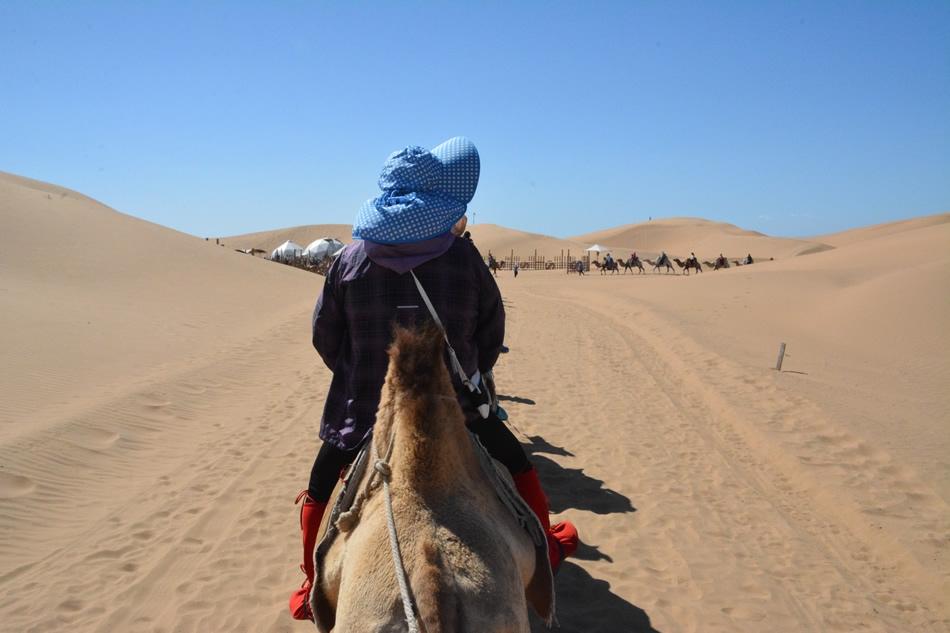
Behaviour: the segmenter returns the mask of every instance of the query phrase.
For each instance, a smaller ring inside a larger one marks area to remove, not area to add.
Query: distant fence
[[[486,265],[492,256],[500,269],[510,269],[517,263],[520,270],[564,270],[571,273],[575,270],[578,260],[582,263],[585,271],[589,271],[592,259],[589,255],[578,257],[569,253],[547,257],[536,252],[528,255],[517,254],[512,251],[500,254],[489,251],[485,257]]]
[[[316,262],[311,258],[306,256],[292,257],[278,257],[266,257],[264,258],[277,263],[291,266],[319,274],[325,276],[330,266],[336,258],[328,257]]]

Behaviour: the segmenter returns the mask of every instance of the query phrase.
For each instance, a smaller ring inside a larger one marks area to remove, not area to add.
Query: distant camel
[[[603,262],[603,263],[596,260],[591,262],[591,265],[600,270],[601,275],[606,274],[607,271],[611,271],[615,275],[619,270],[619,266],[616,260],[611,263]]]
[[[649,259],[645,259],[646,262],[652,266],[654,272],[658,272],[661,267],[666,267],[666,272],[672,271],[675,275],[676,273],[670,260],[668,255],[663,254],[660,258],[655,261]]]
[[[684,262],[677,258],[673,258],[673,260],[680,268],[684,269],[684,273],[689,276],[690,272],[690,269],[693,268],[700,273],[702,272],[702,268],[700,264],[697,260],[693,258],[689,258]]]
[[[624,275],[628,271],[632,271],[633,268],[638,268],[641,274],[645,272],[642,264],[639,258],[632,256],[626,260],[621,261],[620,263],[624,268]]]
[[[549,625],[554,616],[554,585],[545,544],[537,547],[535,537],[543,541],[543,527],[534,520],[530,535],[508,504],[531,513],[511,487],[495,491],[500,479],[511,482],[506,468],[497,468],[468,430],[443,358],[444,346],[441,333],[433,329],[420,332],[397,328],[389,354],[389,366],[364,469],[357,466],[346,485],[354,496],[349,509],[323,522],[328,535],[318,546],[315,558],[316,576],[310,600],[317,631],[372,632],[407,630],[404,612],[414,613],[421,631],[471,631],[529,633],[529,604]],[[405,572],[409,604],[403,604],[394,576],[394,555]],[[392,546],[388,529],[395,531],[399,547]]]
[[[713,265],[713,270],[718,270],[721,268],[729,268],[730,266],[728,259],[723,256],[718,257]]]

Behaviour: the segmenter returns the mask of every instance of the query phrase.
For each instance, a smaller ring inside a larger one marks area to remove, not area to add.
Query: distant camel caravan
[[[530,535],[509,506],[511,499],[502,502],[497,484],[500,477],[510,482],[507,469],[494,464],[468,430],[443,358],[444,348],[441,332],[432,328],[419,331],[397,328],[389,353],[389,362],[375,429],[365,457],[354,464],[344,489],[333,496],[353,500],[346,511],[330,512],[315,557],[315,580],[310,602],[317,630],[376,632],[405,630],[411,613],[422,631],[497,632],[530,633],[528,605],[550,625],[554,616],[554,586],[545,546],[536,546],[538,532],[545,538],[537,520]],[[406,591],[401,591],[393,576],[397,558],[405,571]],[[391,545],[390,532],[394,523],[398,547]],[[518,504],[521,500],[514,488],[506,488]],[[391,516],[387,509],[391,492]]]

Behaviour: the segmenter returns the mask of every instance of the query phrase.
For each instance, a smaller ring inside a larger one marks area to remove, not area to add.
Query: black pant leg
[[[329,501],[335,486],[343,469],[351,464],[359,452],[358,448],[351,451],[344,451],[324,441],[317,455],[311,473],[308,488],[308,494],[314,501],[325,502]]]
[[[478,437],[491,456],[503,464],[513,476],[526,472],[532,467],[524,448],[508,427],[497,415],[491,414],[487,419],[478,418],[473,420],[470,416],[467,424],[469,429]]]

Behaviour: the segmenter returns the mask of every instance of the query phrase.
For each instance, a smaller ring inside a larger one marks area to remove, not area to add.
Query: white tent
[[[314,262],[320,262],[328,258],[336,255],[344,248],[344,244],[340,241],[334,238],[320,238],[309,244],[302,254]]]
[[[283,243],[271,252],[271,259],[278,260],[290,260],[301,256],[304,250],[302,246],[290,240]]]
[[[607,249],[603,247],[598,244],[596,244],[584,250],[590,252],[595,252],[599,254],[600,253],[609,249]]]

